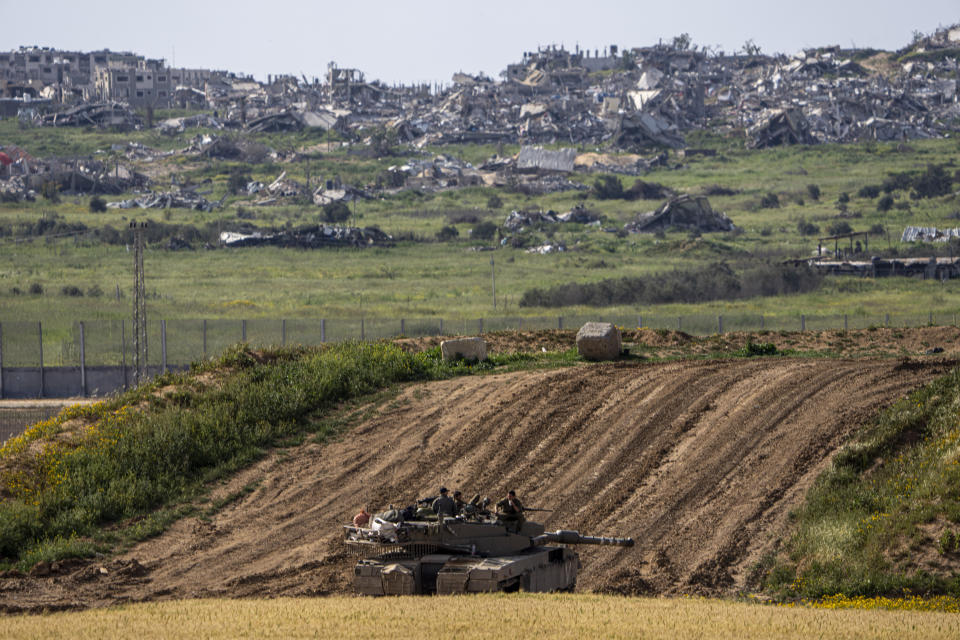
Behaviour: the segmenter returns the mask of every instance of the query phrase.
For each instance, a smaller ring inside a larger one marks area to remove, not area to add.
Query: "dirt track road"
[[[751,587],[751,569],[784,529],[787,514],[845,438],[879,409],[948,370],[956,363],[943,361],[757,359],[587,366],[548,371],[530,371],[410,385],[339,441],[323,446],[309,444],[275,453],[233,479],[217,493],[224,496],[255,481],[258,488],[205,523],[193,518],[181,521],[164,534],[107,563],[60,569],[52,578],[0,578],[0,610],[98,606],[133,600],[213,596],[260,597],[348,592],[353,560],[340,542],[341,526],[364,503],[377,510],[434,492],[440,484],[495,497],[515,487],[526,505],[554,509],[544,521],[549,529],[570,528],[597,535],[631,535],[638,541],[636,548],[579,547],[584,564],[578,588],[633,594],[662,593],[725,594]]]

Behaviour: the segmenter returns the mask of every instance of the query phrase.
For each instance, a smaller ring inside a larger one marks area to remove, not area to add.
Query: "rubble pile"
[[[582,205],[578,205],[570,211],[559,215],[555,211],[540,212],[528,212],[512,211],[507,217],[502,226],[507,230],[517,232],[536,225],[545,224],[574,223],[599,225],[600,217],[589,211]]]
[[[0,163],[0,192],[7,201],[32,200],[47,185],[52,184],[57,192],[64,195],[91,194],[117,195],[133,189],[146,188],[149,184],[148,177],[116,161],[110,162],[89,157],[68,159],[52,158],[40,160],[14,147],[0,148],[0,152],[9,162]]]
[[[141,117],[129,109],[127,105],[121,103],[112,102],[104,103],[81,104],[66,110],[45,115],[39,123],[45,126],[92,126],[102,128],[140,129],[144,123]]]
[[[391,86],[365,79],[363,71],[328,65],[325,81],[283,75],[269,78],[266,83],[224,72],[205,72],[203,82],[165,88],[165,106],[208,108],[214,113],[159,122],[160,131],[176,133],[195,127],[253,132],[335,130],[354,140],[367,140],[374,129],[390,129],[398,142],[421,147],[454,143],[605,145],[620,150],[683,149],[687,132],[699,129],[748,131],[750,146],[856,141],[861,139],[896,140],[941,136],[957,128],[960,26],[943,28],[895,53],[821,46],[792,55],[765,55],[756,50],[730,54],[708,48],[693,48],[688,39],[622,50],[614,45],[602,52],[551,46],[524,53],[520,62],[508,65],[497,82],[483,75],[456,73],[447,87],[425,85]],[[81,102],[98,91],[47,78],[31,90],[37,102],[20,110],[29,117],[47,108],[56,111],[36,117],[42,125],[142,127],[142,119],[121,102]],[[131,104],[149,108],[146,98],[128,97]],[[100,95],[116,96],[112,87],[101,87]]]
[[[721,212],[714,211],[705,196],[695,196],[684,194],[670,199],[655,211],[638,215],[636,220],[625,225],[624,229],[631,233],[650,233],[671,228],[677,228],[708,232],[733,231],[735,227],[730,218]]]
[[[156,208],[184,208],[202,211],[211,211],[222,204],[222,201],[216,202],[210,202],[200,194],[190,189],[182,188],[174,191],[150,193],[140,197],[107,203],[107,208],[130,209],[139,208],[143,209]]]
[[[220,237],[221,245],[234,248],[256,246],[277,246],[291,248],[352,247],[359,248],[373,246],[392,246],[393,238],[375,227],[364,228],[317,225],[303,227],[293,230],[286,230],[278,232],[255,232],[246,234],[237,232],[221,232]]]

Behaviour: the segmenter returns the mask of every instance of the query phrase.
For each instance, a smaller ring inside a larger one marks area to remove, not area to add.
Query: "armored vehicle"
[[[575,531],[563,530],[545,533],[543,525],[532,521],[504,522],[491,515],[486,517],[447,517],[432,521],[415,519],[390,522],[376,517],[370,527],[345,526],[345,541],[359,552],[360,558],[354,570],[354,587],[358,593],[368,595],[446,594],[521,590],[530,592],[571,591],[575,586],[580,563],[579,555],[565,545],[586,544],[633,546],[633,539],[584,536]]]

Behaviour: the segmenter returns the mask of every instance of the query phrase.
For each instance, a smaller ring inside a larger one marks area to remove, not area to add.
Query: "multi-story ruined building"
[[[136,107],[166,107],[178,105],[188,89],[194,95],[205,91],[207,83],[216,78],[238,78],[235,74],[204,69],[170,68],[163,59],[151,59],[129,52],[114,52],[107,49],[90,52],[66,51],[43,47],[20,47],[19,49],[0,53],[0,97],[16,98],[45,96],[57,102],[69,102],[77,100],[121,101]]]

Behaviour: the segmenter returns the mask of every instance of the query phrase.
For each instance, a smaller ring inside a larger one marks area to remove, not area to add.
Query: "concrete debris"
[[[650,233],[671,228],[689,229],[704,232],[715,232],[732,231],[735,227],[731,220],[724,213],[713,210],[705,196],[695,196],[684,194],[670,199],[654,212],[638,215],[636,220],[625,225],[624,229],[631,233]]]
[[[322,225],[314,225],[276,232],[257,231],[252,233],[224,232],[220,233],[220,244],[227,247],[274,246],[298,248],[345,247],[392,246],[393,238],[375,227],[359,228]]]
[[[122,103],[93,103],[91,104],[84,104],[59,112],[54,112],[43,117],[40,124],[47,126],[93,126],[101,128],[113,128],[129,130],[143,128],[143,119]]]
[[[61,52],[27,48],[6,55],[8,82],[0,96],[26,122],[53,125],[142,127],[142,120],[130,110],[173,107],[209,109],[214,114],[159,122],[161,131],[176,132],[195,126],[248,131],[335,130],[351,141],[369,140],[372,131],[389,130],[398,143],[423,148],[452,143],[589,146],[650,152],[684,148],[687,132],[707,129],[724,135],[747,130],[751,146],[941,137],[957,130],[960,119],[957,68],[960,46],[953,38],[960,26],[953,25],[891,53],[833,47],[812,48],[793,55],[764,55],[756,51],[731,54],[677,43],[593,51],[550,46],[527,52],[500,74],[501,80],[458,72],[449,86],[427,85],[392,86],[366,79],[362,71],[329,64],[325,79],[271,75],[265,83],[223,71],[167,69],[164,62],[130,54],[69,52],[62,54],[89,61],[89,70],[78,73],[53,64],[36,67],[37,81],[15,81],[28,75],[26,59],[33,54],[55,59]],[[514,170],[570,171],[567,152],[521,151]]]
[[[107,208],[130,209],[139,208],[143,209],[156,208],[166,209],[171,208],[183,208],[204,211],[210,211],[222,205],[222,200],[217,202],[210,202],[201,195],[189,189],[182,189],[175,191],[152,193],[136,198],[107,203]]]
[[[595,361],[601,361],[616,360],[620,355],[622,347],[620,330],[613,324],[606,322],[587,322],[579,330],[576,337],[576,343],[579,355],[585,359]]]
[[[544,255],[555,253],[565,252],[567,250],[565,245],[562,243],[547,243],[545,244],[527,249],[525,253]]]
[[[570,211],[559,215],[553,211],[541,212],[528,212],[512,211],[507,217],[502,226],[507,230],[516,232],[540,224],[574,223],[599,225],[599,216],[587,210],[580,204]]]
[[[902,234],[900,241],[904,243],[923,242],[947,242],[954,238],[960,238],[960,228],[955,228],[941,229],[934,227],[928,227],[906,226]]]
[[[764,115],[762,120],[748,130],[749,139],[746,145],[750,148],[764,148],[774,146],[797,144],[813,144],[817,141],[811,133],[809,124],[800,109],[794,108],[790,109],[775,109]]]
[[[479,337],[473,337],[471,338],[464,338],[445,340],[441,342],[441,354],[444,361],[451,362],[462,359],[465,360],[479,362],[487,359],[487,346],[485,341]]]
[[[158,126],[161,133],[169,135],[175,135],[183,132],[189,128],[203,128],[219,130],[224,128],[224,124],[217,118],[208,114],[199,114],[193,116],[167,119],[160,122]]]
[[[7,201],[33,200],[47,182],[55,185],[58,192],[65,195],[86,194],[107,194],[117,195],[132,189],[141,189],[149,186],[149,179],[143,174],[132,170],[118,161],[108,162],[89,157],[84,158],[39,160],[14,147],[1,148],[3,154],[10,162],[0,164],[0,192]],[[139,153],[139,150],[133,149],[128,153]],[[128,149],[124,146],[120,146],[123,151]]]

